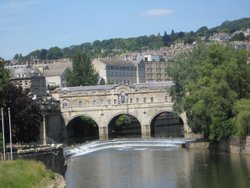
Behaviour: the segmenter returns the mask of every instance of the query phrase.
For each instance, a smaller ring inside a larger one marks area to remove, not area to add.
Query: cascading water
[[[64,155],[67,157],[74,157],[83,155],[94,152],[100,150],[112,148],[123,148],[144,147],[179,147],[183,144],[185,143],[194,141],[196,139],[187,139],[183,138],[173,139],[160,139],[152,138],[150,139],[117,139],[101,141],[94,141],[89,143],[76,146],[72,147],[68,147],[64,149]]]

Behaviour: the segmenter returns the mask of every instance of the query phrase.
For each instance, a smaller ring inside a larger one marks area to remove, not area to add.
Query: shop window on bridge
[[[117,102],[116,98],[115,100],[114,98],[114,104],[118,103]]]
[[[130,99],[130,103],[133,103],[133,99],[131,97]]]
[[[143,100],[144,103],[146,103],[146,97],[144,97]]]
[[[139,98],[136,98],[136,103],[139,103]]]
[[[154,101],[153,97],[150,98],[152,104]]]

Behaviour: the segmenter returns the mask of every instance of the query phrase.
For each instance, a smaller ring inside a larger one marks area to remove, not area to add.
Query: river
[[[67,188],[156,188],[207,188],[250,188],[250,155],[245,155],[221,153],[217,153],[204,149],[183,149],[179,146],[181,142],[175,141],[162,144],[161,139],[156,143],[151,144],[147,140],[145,144],[141,142],[136,144],[127,143],[123,145],[117,141],[107,144],[103,142],[89,146],[84,145],[81,147],[77,147],[77,151],[73,149],[73,154],[67,159],[67,170],[65,176]]]

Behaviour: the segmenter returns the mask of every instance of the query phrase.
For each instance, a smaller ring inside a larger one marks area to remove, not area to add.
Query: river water
[[[215,153],[205,149],[197,149],[191,150],[183,149],[176,144],[170,144],[154,146],[147,144],[134,144],[117,145],[112,143],[112,148],[106,145],[101,148],[95,145],[90,153],[86,148],[82,148],[67,159],[67,170],[65,176],[67,184],[67,188],[169,188],[181,187],[188,188],[250,188],[250,155],[244,155],[220,153]],[[80,150],[84,150],[84,152],[79,152]],[[95,150],[94,148],[99,148]]]

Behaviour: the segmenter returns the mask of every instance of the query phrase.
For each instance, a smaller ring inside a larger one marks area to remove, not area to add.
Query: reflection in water
[[[164,148],[132,147],[134,148],[108,149],[73,158],[68,159],[68,168],[65,176],[66,178],[68,188],[88,187],[89,188],[104,188],[117,187],[121,188],[136,187],[152,188],[179,187],[200,187],[204,188],[209,187],[217,188],[230,187],[250,187],[250,156],[231,155],[220,153],[212,153],[207,150],[188,150],[177,148]]]

